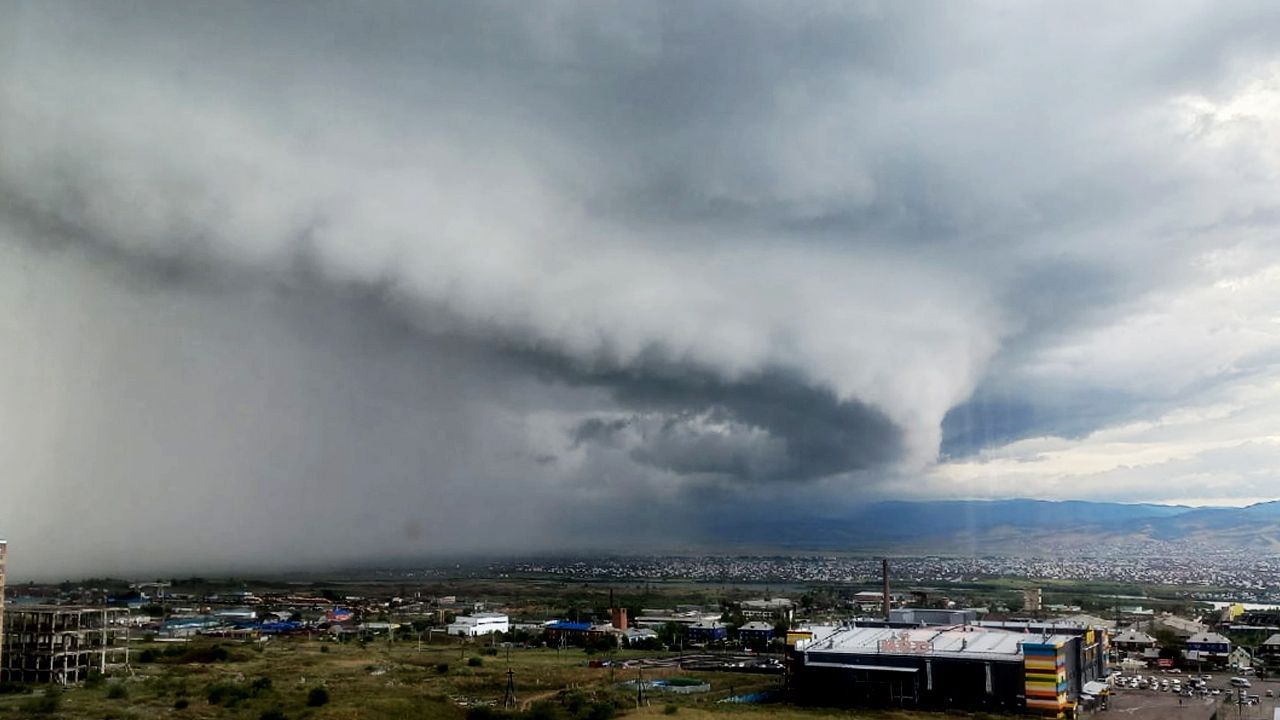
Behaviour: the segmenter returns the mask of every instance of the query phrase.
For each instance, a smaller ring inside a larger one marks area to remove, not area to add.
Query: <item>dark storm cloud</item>
[[[92,474],[98,504],[162,514],[178,494],[221,481],[268,509],[253,517],[281,534],[257,540],[303,552],[313,521],[363,520],[354,553],[401,548],[377,534],[497,542],[551,536],[582,508],[648,501],[657,535],[688,519],[668,511],[685,499],[732,488],[765,507],[778,487],[810,501],[879,491],[950,456],[1044,432],[1083,437],[1092,428],[1176,403],[1258,369],[1269,356],[1264,322],[1233,333],[1239,314],[1198,318],[1216,342],[1186,343],[1166,357],[1144,355],[1188,323],[1150,322],[1194,289],[1271,264],[1275,169],[1265,91],[1280,15],[1271,4],[930,5],[870,2],[436,3],[11,3],[0,26],[0,229],[7,258],[0,343],[23,351],[0,357],[7,407],[0,424],[24,429],[24,442],[0,445],[25,501],[54,507]],[[477,538],[466,507],[514,492],[544,521]],[[188,478],[150,438],[158,427],[167,443],[199,461]],[[70,435],[77,450],[65,456],[35,450]],[[219,537],[181,505],[174,522]],[[426,515],[377,522],[387,505]],[[98,435],[75,411],[95,407]],[[174,417],[168,425],[139,411],[143,405]]]
[[[595,442],[616,445],[628,431],[635,434],[636,446],[630,450],[631,457],[639,462],[684,475],[725,475],[746,480],[802,480],[865,469],[888,463],[901,455],[901,433],[884,414],[855,401],[841,401],[830,392],[803,382],[787,372],[773,371],[730,383],[707,373],[675,368],[649,373],[605,373],[579,376],[573,381],[602,384],[622,406],[650,413],[619,419],[589,418],[574,428],[575,443]]]

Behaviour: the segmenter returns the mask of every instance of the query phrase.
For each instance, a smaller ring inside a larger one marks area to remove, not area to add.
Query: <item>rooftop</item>
[[[1070,635],[1044,635],[970,626],[915,628],[900,629],[877,627],[834,627],[812,628],[816,636],[810,641],[801,641],[796,648],[805,652],[847,654],[890,654],[1018,660],[1023,657],[1023,644],[1062,644],[1075,638]]]
[[[1120,643],[1133,643],[1152,644],[1156,643],[1155,638],[1146,633],[1134,628],[1130,628],[1125,630],[1113,638],[1113,642]]]
[[[1193,635],[1185,641],[1189,644],[1193,643],[1200,644],[1229,644],[1230,640],[1226,637],[1220,634],[1212,632],[1201,632]]]

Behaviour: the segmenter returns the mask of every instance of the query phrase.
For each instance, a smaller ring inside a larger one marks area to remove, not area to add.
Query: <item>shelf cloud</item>
[[[558,547],[607,534],[582,513],[618,513],[618,527],[672,539],[691,518],[665,510],[719,493],[746,504],[852,503],[883,495],[980,496],[1045,488],[1071,482],[1073,467],[1057,464],[1051,476],[986,465],[1043,439],[1077,444],[1218,399],[1271,373],[1277,347],[1268,271],[1278,266],[1273,178],[1280,167],[1280,65],[1270,43],[1280,18],[1267,4],[1089,4],[1058,8],[985,4],[927,8],[907,3],[485,3],[138,3],[122,6],[18,1],[0,33],[0,328],[1,453],[11,471],[0,529],[12,541],[15,572],[234,564],[256,547],[298,563]],[[36,550],[61,513],[82,516],[93,547]],[[146,527],[191,538],[138,558],[129,541]],[[1201,496],[1172,486],[1170,499]]]

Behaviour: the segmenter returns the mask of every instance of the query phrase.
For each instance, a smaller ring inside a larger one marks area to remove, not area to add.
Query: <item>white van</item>
[[[1251,684],[1249,680],[1243,677],[1232,677],[1230,680],[1230,684],[1234,687],[1240,688],[1251,687]]]

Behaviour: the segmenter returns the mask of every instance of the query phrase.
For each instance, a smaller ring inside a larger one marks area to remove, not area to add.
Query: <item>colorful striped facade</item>
[[[1062,717],[1068,704],[1067,660],[1063,643],[1058,642],[1050,643],[1024,643],[1022,647],[1024,655],[1025,685],[1026,704],[1028,710],[1050,717]]]

